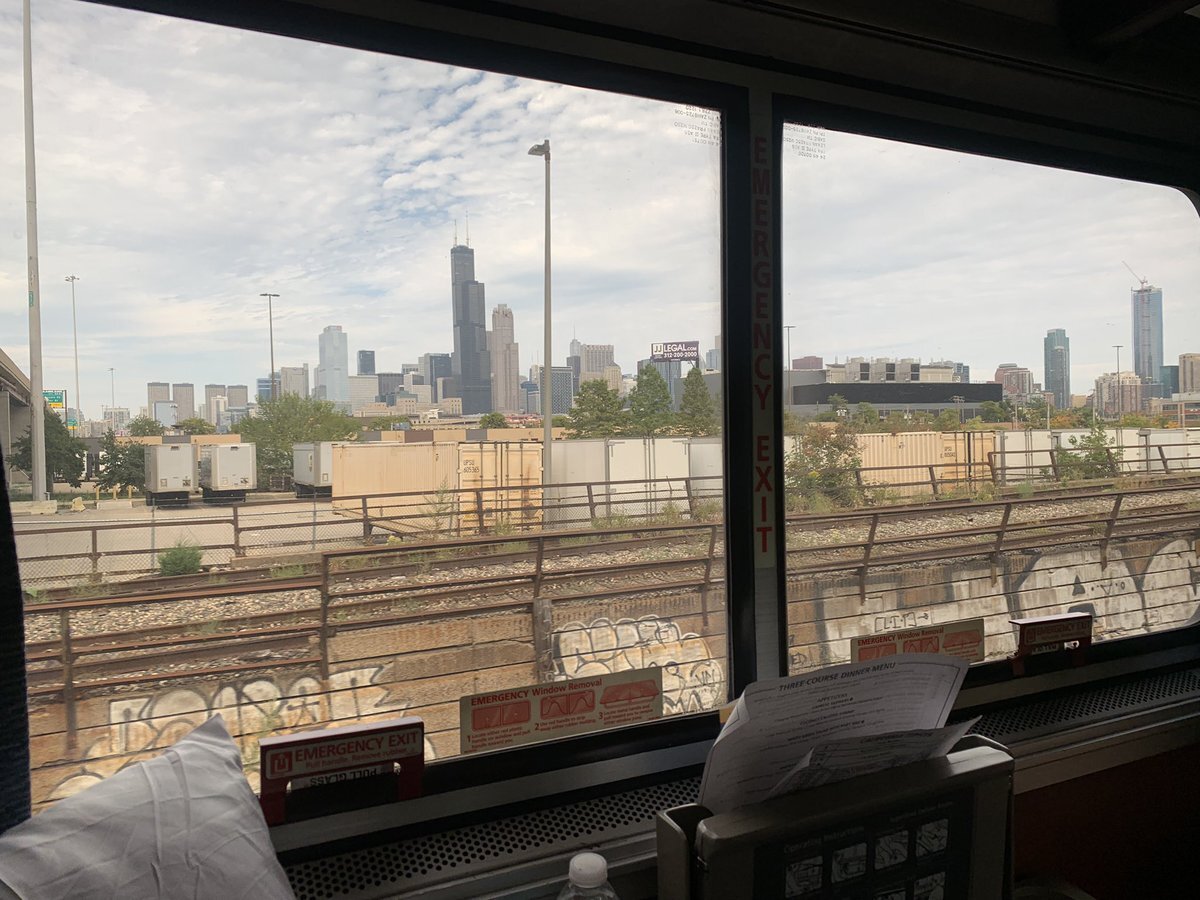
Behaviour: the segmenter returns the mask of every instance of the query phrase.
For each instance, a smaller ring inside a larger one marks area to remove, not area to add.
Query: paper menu
[[[698,801],[715,814],[767,799],[775,787],[814,747],[831,742],[892,732],[938,729],[944,726],[969,664],[964,660],[937,654],[897,654],[885,660],[832,667],[789,677],[759,681],[747,688],[708,754]]]

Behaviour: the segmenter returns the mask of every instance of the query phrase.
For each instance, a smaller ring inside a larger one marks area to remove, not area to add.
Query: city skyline
[[[445,307],[445,252],[469,209],[473,245],[486,255],[487,304],[505,303],[515,314],[514,343],[541,347],[542,171],[525,150],[548,134],[555,140],[555,366],[566,360],[570,335],[616,347],[616,360],[627,374],[655,340],[702,340],[720,330],[720,150],[679,133],[679,106],[117,10],[44,0],[33,15],[46,388],[73,386],[69,288],[54,273],[76,272],[84,411],[93,420],[109,402],[108,369],[113,366],[117,407],[139,409],[153,379],[254,382],[270,369],[265,291],[274,292],[275,365],[314,363],[313,335],[332,322],[379,354],[379,370],[452,349]],[[1027,366],[1042,380],[1035,339],[1059,326],[1072,336],[1072,383],[1087,384],[1112,367],[1112,343],[1131,344],[1126,308],[1130,280],[1123,259],[1164,288],[1165,360],[1198,349],[1183,342],[1200,333],[1196,211],[1177,191],[821,130],[822,157],[783,154],[783,325],[794,325],[792,353],[962,359],[983,373],[1008,360]],[[25,367],[23,185],[14,177],[0,187],[0,322],[4,350]],[[19,85],[0,82],[0,159],[21,171]],[[20,65],[19,15],[0,13],[0,57],[11,72]]]

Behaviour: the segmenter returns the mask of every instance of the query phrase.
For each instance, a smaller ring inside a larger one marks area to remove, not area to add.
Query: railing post
[[[361,499],[361,508],[363,528],[363,540],[365,544],[370,541],[371,533],[371,528],[368,505],[368,497],[364,495]]]
[[[538,682],[551,680],[555,674],[553,662],[552,645],[553,622],[552,615],[552,603],[550,599],[542,596],[542,587],[544,572],[545,544],[545,534],[538,535],[533,580],[532,617],[532,631]]]
[[[592,483],[588,481],[586,488],[589,512],[589,521],[595,521],[597,517],[594,492],[594,487]]]
[[[991,556],[991,568],[992,582],[995,583],[998,579],[998,567],[1000,554],[1002,550],[1008,524],[1010,520],[1012,509],[1012,500],[1005,503],[1001,521]]]
[[[1105,532],[1100,551],[1101,563],[1102,570],[1106,569],[1108,564],[1108,548],[1120,511],[1124,494],[1119,493],[1115,496],[1112,509],[1106,524]]]
[[[995,463],[995,451],[988,451],[987,456],[987,465],[991,474],[991,480],[993,484],[998,486],[1000,484],[998,472]]]
[[[1059,448],[1050,448],[1048,451],[1052,471],[1055,481],[1060,480],[1060,477],[1058,461],[1058,454]]]
[[[1163,473],[1165,474],[1169,474],[1169,469],[1168,460],[1166,455],[1164,446],[1160,443],[1157,447],[1158,453],[1161,461]]]
[[[484,489],[480,488],[474,488],[475,500],[475,508],[477,519],[477,532],[480,536],[486,533],[486,528],[484,518],[484,508],[482,494]]]
[[[321,678],[327,688],[330,675],[329,652],[329,612],[330,590],[330,557],[323,554],[321,560],[320,601],[320,625],[319,632],[320,672]]]
[[[684,478],[685,495],[687,500],[689,519],[694,518],[694,499],[692,487],[692,480],[690,476]]]
[[[866,582],[869,565],[874,546],[879,520],[879,513],[874,513],[871,518],[871,522],[860,569],[860,603],[866,604]]]
[[[77,716],[74,680],[74,656],[70,622],[70,611],[64,608],[60,613],[61,656],[63,671],[63,697],[65,716],[65,725],[69,750],[75,751],[77,738]]]
[[[931,464],[927,466],[932,493],[934,497],[940,496],[940,492],[935,473],[935,466]]]
[[[238,504],[231,505],[232,518],[234,554],[235,558],[242,556],[241,535],[239,508]]]
[[[94,580],[98,580],[100,555],[98,547],[98,527],[93,527],[91,531],[91,553],[90,551],[91,574]]]
[[[714,524],[709,527],[708,551],[705,563],[704,578],[701,588],[702,622],[706,629],[709,624],[709,614],[708,597],[711,585],[711,579],[718,526]]]

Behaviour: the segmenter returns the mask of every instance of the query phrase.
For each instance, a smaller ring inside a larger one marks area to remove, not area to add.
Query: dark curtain
[[[24,650],[23,600],[20,584],[7,485],[0,459],[0,724],[0,833],[29,818],[31,806],[28,718]]]

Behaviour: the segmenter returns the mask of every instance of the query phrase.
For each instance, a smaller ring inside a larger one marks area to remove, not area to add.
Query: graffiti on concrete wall
[[[257,790],[259,757],[257,740],[274,732],[287,732],[319,727],[332,722],[339,726],[382,714],[403,715],[409,704],[392,696],[385,666],[373,666],[332,673],[326,685],[312,675],[260,677],[245,681],[179,687],[152,694],[110,700],[107,705],[108,723],[103,735],[93,740],[80,755],[80,770],[60,781],[45,799],[58,799],[78,792],[134,762],[167,748],[218,712],[242,749],[243,766],[252,787]],[[426,739],[426,760],[435,758],[434,750]]]
[[[572,678],[652,667],[662,668],[665,713],[692,712],[714,708],[725,701],[725,673],[722,659],[714,657],[707,640],[695,634],[682,632],[673,620],[651,615],[635,619],[612,620],[600,617],[588,623],[571,623],[555,630],[552,636],[552,653],[556,674],[561,678]]]
[[[1112,545],[1105,561],[1096,547],[1066,549],[1011,556],[996,571],[994,581],[989,563],[934,564],[930,568],[946,586],[945,599],[938,599],[932,589],[924,588],[919,605],[913,603],[913,592],[898,585],[890,590],[882,573],[875,574],[865,605],[859,599],[857,578],[810,582],[792,600],[822,602],[826,611],[840,610],[815,622],[817,641],[798,642],[789,634],[789,666],[793,672],[849,661],[849,637],[968,618],[993,617],[987,640],[987,658],[1000,658],[1012,652],[1015,642],[1006,619],[1086,610],[1095,617],[1095,634],[1101,638],[1121,637],[1183,624],[1200,611],[1200,556],[1192,542],[1180,538],[1158,542],[1138,541]]]

